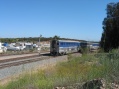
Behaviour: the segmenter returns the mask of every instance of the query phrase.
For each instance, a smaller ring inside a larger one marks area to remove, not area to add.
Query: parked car
[[[7,50],[16,51],[20,51],[20,47],[11,46],[7,46]]]

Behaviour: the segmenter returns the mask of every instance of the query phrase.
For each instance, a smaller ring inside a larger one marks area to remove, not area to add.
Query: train
[[[90,49],[92,50],[96,50],[100,48],[100,47],[99,43],[92,43]]]
[[[81,50],[80,46],[81,48],[80,43],[79,41],[65,40],[52,40],[50,43],[50,54],[53,55],[62,55],[74,52],[79,52]]]
[[[99,43],[94,43],[86,41],[80,41],[82,42],[77,41],[67,40],[51,40],[50,45],[50,54],[53,55],[62,55],[75,52],[81,52],[81,49],[84,48],[88,48],[90,52],[92,49],[96,49],[95,50],[99,48]]]

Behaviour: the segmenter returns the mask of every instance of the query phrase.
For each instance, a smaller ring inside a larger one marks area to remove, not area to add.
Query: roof
[[[69,40],[57,40],[60,42],[78,42],[81,43],[79,41],[75,41]]]

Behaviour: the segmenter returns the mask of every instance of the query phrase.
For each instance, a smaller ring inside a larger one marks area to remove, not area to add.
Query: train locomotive
[[[80,42],[78,41],[64,40],[52,40],[50,43],[50,54],[53,55],[63,55],[68,53],[79,52],[80,50]]]

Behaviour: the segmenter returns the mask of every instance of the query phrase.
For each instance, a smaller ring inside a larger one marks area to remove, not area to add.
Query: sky
[[[103,20],[106,16],[106,7],[108,3],[115,2],[115,3],[119,1],[117,0],[0,0],[0,38],[8,38],[27,37],[36,37],[40,36],[40,34],[44,37],[52,37],[56,35],[61,37],[62,38],[69,38],[82,40],[93,41],[100,41],[103,30],[102,27],[102,22]]]

